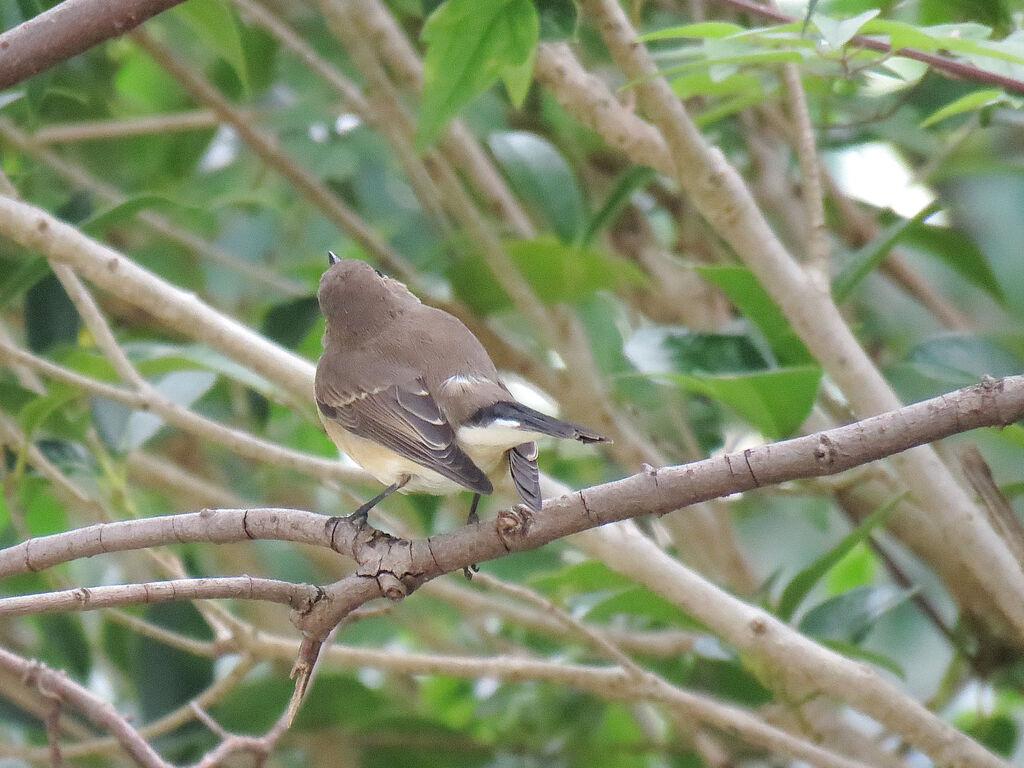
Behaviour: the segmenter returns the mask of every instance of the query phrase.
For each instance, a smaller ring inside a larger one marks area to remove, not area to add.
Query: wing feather
[[[323,388],[317,400],[318,406],[325,417],[336,421],[349,432],[379,444],[478,493],[490,494],[494,489],[487,476],[458,446],[455,433],[421,379],[415,379],[403,384],[395,384],[377,391],[344,395]]]
[[[507,454],[511,477],[520,496],[528,507],[535,512],[540,512],[543,501],[540,488],[538,467],[536,461],[538,454],[536,443],[532,442],[518,445],[509,450]]]

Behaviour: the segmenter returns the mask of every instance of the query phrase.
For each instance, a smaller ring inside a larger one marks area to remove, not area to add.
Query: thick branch
[[[56,6],[0,35],[0,89],[5,89],[58,63],[74,56],[107,39],[124,34],[153,16],[181,2],[183,0],[121,0],[114,2],[107,0],[65,0]]]
[[[0,551],[0,577],[48,568],[69,560],[105,553],[183,542],[229,543],[255,539],[276,539],[325,546],[354,557],[364,565],[356,579],[389,570],[411,591],[431,578],[516,551],[535,548],[553,540],[612,522],[648,514],[662,514],[717,497],[802,478],[829,475],[976,427],[1007,425],[1024,417],[1024,375],[982,383],[838,428],[683,465],[649,471],[546,501],[543,512],[535,516],[520,509],[500,512],[496,521],[468,526],[422,540],[408,541],[360,530],[346,520],[299,510],[274,508],[206,510],[187,514],[105,523],[29,540]],[[306,629],[318,631],[313,622]],[[381,588],[372,597],[384,595]]]

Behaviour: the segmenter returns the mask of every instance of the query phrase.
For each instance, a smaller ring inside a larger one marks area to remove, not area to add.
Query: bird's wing
[[[539,472],[537,462],[538,451],[536,443],[532,442],[518,445],[509,450],[507,454],[510,473],[518,493],[528,507],[535,512],[540,512],[543,502],[539,480]]]
[[[413,380],[368,392],[338,393],[328,387],[318,388],[317,404],[324,416],[335,421],[349,432],[379,444],[478,493],[490,494],[494,489],[487,476],[458,446],[453,428],[445,418],[422,379]]]

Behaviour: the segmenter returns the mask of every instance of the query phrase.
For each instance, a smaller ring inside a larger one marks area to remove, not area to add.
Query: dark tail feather
[[[518,422],[519,428],[559,438],[572,439],[585,443],[608,442],[606,437],[586,427],[573,423],[564,421],[541,413],[518,402],[504,401],[482,408],[474,414],[468,423],[471,426],[481,426],[496,420]]]
[[[522,444],[511,449],[507,452],[510,473],[518,493],[528,507],[535,512],[540,512],[542,505],[542,499],[539,481],[539,473],[536,461],[538,453],[536,444],[531,442]]]

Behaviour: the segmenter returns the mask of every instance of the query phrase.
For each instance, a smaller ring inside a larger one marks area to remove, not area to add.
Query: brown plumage
[[[355,259],[338,259],[331,254],[331,265],[321,278],[318,299],[328,324],[323,339],[324,352],[317,366],[315,391],[319,412],[329,435],[341,449],[389,488],[355,512],[361,516],[393,490],[447,494],[465,488],[479,495],[494,491],[490,478],[504,461],[523,500],[532,510],[540,510],[541,498],[534,440],[544,435],[601,443],[605,438],[589,429],[545,415],[518,403],[500,380],[496,368],[478,339],[453,315],[423,304],[400,282]]]

